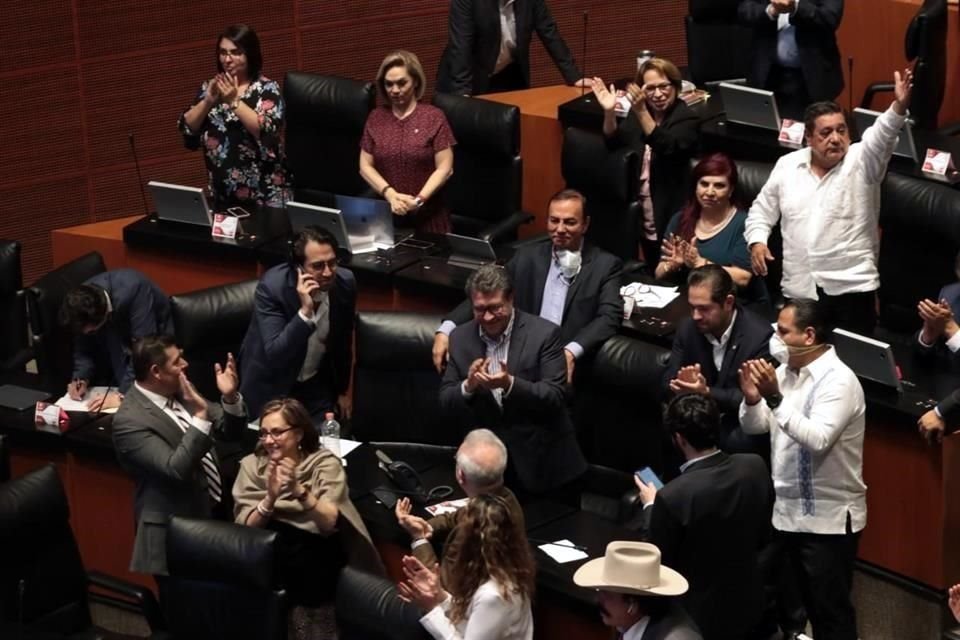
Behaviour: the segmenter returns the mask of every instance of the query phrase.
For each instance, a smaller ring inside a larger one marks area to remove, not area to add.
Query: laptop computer
[[[904,124],[899,135],[892,155],[907,158],[915,163],[919,161],[919,157],[912,132],[912,122],[908,119]],[[873,125],[876,120],[881,114],[881,112],[860,108],[855,108],[853,112],[854,117],[854,121],[861,138],[866,130]]]
[[[474,270],[486,264],[495,262],[497,258],[495,251],[488,240],[449,233],[446,236],[451,252],[447,262],[451,265]]]
[[[351,232],[340,209],[313,205],[290,200],[287,204],[287,212],[293,234],[298,233],[308,226],[317,226],[325,230],[335,238],[339,246],[352,254],[375,251],[376,247],[373,241],[373,235],[360,236]]]
[[[728,122],[768,129],[779,132],[782,123],[773,92],[726,82],[722,82],[718,86]]]
[[[150,181],[147,185],[151,192],[153,198],[158,220],[191,224],[201,226],[212,227],[213,218],[203,189],[154,181]]]
[[[894,356],[890,344],[842,329],[838,328],[833,331],[833,343],[838,356],[857,376],[900,391],[902,386]]]
[[[388,202],[380,199],[341,195],[337,194],[335,198],[336,207],[340,210],[350,233],[359,236],[373,236],[373,241],[376,249],[390,249],[413,235],[413,230],[406,230],[396,231],[394,225],[394,217]]]

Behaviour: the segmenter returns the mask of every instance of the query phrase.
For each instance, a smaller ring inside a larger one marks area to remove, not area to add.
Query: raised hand
[[[217,387],[224,398],[231,402],[235,402],[236,398],[236,393],[239,387],[239,378],[236,363],[233,354],[228,351],[227,361],[223,367],[218,363],[214,364]]]
[[[236,77],[226,73],[218,74],[218,87],[220,94],[220,101],[226,104],[231,104],[237,99],[239,92],[239,85]]]
[[[208,81],[206,91],[204,95],[204,101],[210,106],[216,105],[220,99],[220,94],[219,75],[218,75]]]
[[[901,73],[897,71],[894,72],[894,88],[895,100],[893,106],[895,111],[900,115],[905,115],[911,103],[913,87],[913,73],[911,69],[907,68]]]
[[[697,239],[694,237],[689,243],[685,243],[685,250],[683,256],[683,262],[688,268],[693,269],[703,265],[707,262],[701,258],[697,245]]]
[[[616,92],[613,84],[609,85],[609,88],[605,85],[602,79],[598,77],[594,77],[590,82],[590,87],[595,95],[598,103],[605,111],[613,111],[616,105]]]
[[[679,370],[677,376],[669,382],[669,387],[672,392],[676,394],[689,393],[696,393],[702,395],[708,395],[710,391],[705,378],[701,373],[701,369],[699,364],[684,366]]]
[[[432,536],[433,530],[426,520],[417,516],[411,515],[412,507],[411,503],[408,498],[404,497],[397,501],[395,509],[395,514],[400,525],[414,540],[419,539],[428,539]]]
[[[776,375],[776,369],[767,361],[763,359],[754,359],[747,362],[752,380],[761,396],[766,398],[779,393],[779,384]]]

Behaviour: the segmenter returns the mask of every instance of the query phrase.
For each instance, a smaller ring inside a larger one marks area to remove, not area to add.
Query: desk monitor
[[[916,163],[920,160],[912,132],[912,125],[909,119],[904,124],[899,135],[892,155],[907,158]],[[855,108],[853,113],[856,126],[861,138],[866,130],[873,125],[876,120],[881,114],[881,112],[860,108]]]
[[[342,249],[353,253],[349,234],[343,218],[339,209],[325,207],[293,201],[288,201],[286,209],[292,232],[297,235],[307,226],[316,226],[326,231],[332,235]]]
[[[184,223],[208,227],[212,227],[212,214],[209,208],[203,189],[154,181],[150,181],[147,186],[151,191],[156,209],[158,220]]]
[[[399,241],[395,237],[393,216],[389,203],[384,200],[380,199],[339,195],[335,195],[336,207],[340,210],[347,228],[352,238],[360,239],[362,244],[369,247],[367,251],[393,248],[395,243]]]
[[[446,235],[451,251],[448,264],[472,269],[476,269],[485,264],[496,262],[496,254],[488,240],[449,233]]]
[[[730,83],[722,82],[718,86],[728,122],[769,129],[779,132],[781,127],[781,120],[773,92]]]
[[[839,328],[833,331],[833,343],[838,356],[857,376],[898,390],[902,389],[894,356],[890,344]]]

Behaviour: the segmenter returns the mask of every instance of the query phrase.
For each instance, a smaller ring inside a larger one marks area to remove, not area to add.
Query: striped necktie
[[[220,503],[222,498],[221,481],[219,470],[213,456],[212,451],[208,450],[201,459],[202,466],[207,480],[209,495],[215,503]],[[176,416],[178,424],[184,433],[193,426],[189,417],[181,407],[175,402],[174,398],[169,398],[166,407]]]

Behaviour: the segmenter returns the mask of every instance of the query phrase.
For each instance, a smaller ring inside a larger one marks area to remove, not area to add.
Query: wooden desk
[[[482,99],[519,106],[521,114],[521,153],[523,160],[523,210],[536,216],[535,222],[520,227],[520,237],[527,237],[541,233],[546,225],[546,212],[550,197],[565,187],[561,169],[561,157],[563,133],[557,114],[557,106],[580,95],[582,89],[563,85],[483,95]]]

